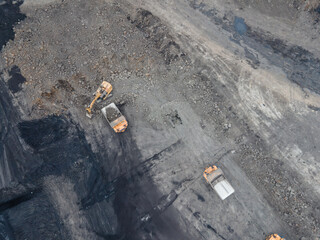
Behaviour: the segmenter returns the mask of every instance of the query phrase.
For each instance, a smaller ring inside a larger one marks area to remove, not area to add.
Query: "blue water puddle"
[[[237,33],[241,35],[245,34],[247,31],[247,26],[243,18],[242,18],[235,16],[234,23],[234,27]]]

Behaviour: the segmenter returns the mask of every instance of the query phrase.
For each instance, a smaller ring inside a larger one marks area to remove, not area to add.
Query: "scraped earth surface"
[[[268,234],[277,233],[289,239],[320,239],[320,165],[319,161],[320,129],[320,71],[320,2],[289,0],[284,1],[218,0],[132,1],[94,0],[58,1],[46,0],[0,1],[0,124],[0,239],[236,239],[264,239]],[[205,168],[214,164],[220,167],[235,190],[234,194],[222,201],[201,176]],[[115,103],[127,119],[129,126],[125,133],[115,134],[99,110],[111,102]],[[93,94],[104,79],[113,85],[112,97],[95,104],[92,119],[86,118],[85,109],[93,98]]]

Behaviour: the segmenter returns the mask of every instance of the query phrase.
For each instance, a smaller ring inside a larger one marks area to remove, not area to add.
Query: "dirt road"
[[[318,9],[311,1],[225,1],[198,1],[186,0],[164,1],[108,1],[45,1],[27,0],[23,2],[0,1],[0,13],[13,13],[5,25],[0,61],[1,72],[0,87],[0,143],[0,187],[0,233],[10,239],[264,239],[266,235],[276,232],[290,239],[320,239],[320,233],[320,180],[319,167],[320,51]],[[203,169],[217,163],[235,189],[235,193],[223,201],[205,182],[202,176]],[[99,110],[114,101],[130,123],[124,134],[114,134]],[[85,117],[85,107],[103,79],[113,84],[112,98],[95,105],[93,119]]]

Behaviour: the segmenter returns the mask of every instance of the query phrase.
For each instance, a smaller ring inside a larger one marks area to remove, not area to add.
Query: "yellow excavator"
[[[267,236],[266,240],[284,240],[286,239],[281,237],[277,234],[272,234],[268,236]]]
[[[105,81],[103,81],[97,90],[94,94],[95,97],[94,98],[90,105],[86,108],[87,113],[86,114],[87,117],[92,118],[92,109],[95,102],[99,100],[104,100],[108,97],[112,90],[112,86],[109,82]]]

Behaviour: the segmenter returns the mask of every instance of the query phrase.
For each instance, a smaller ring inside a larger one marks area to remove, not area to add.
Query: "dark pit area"
[[[9,40],[13,40],[14,39],[14,35],[13,26],[18,22],[25,19],[27,15],[25,15],[20,12],[20,5],[24,2],[20,0],[16,1],[8,0],[4,0],[6,1],[0,1],[0,51],[1,51],[3,47]]]
[[[27,122],[23,122],[19,123],[19,129],[21,133],[21,137],[25,140],[26,143],[36,150],[38,150],[41,148],[57,142],[63,138],[68,134],[68,125],[64,119],[60,117],[56,116],[51,116],[46,118]]]
[[[15,66],[13,66],[9,72],[10,78],[8,81],[8,85],[10,90],[12,93],[16,93],[23,89],[22,88],[21,84],[25,82],[26,80],[22,75],[20,71],[19,67]]]

